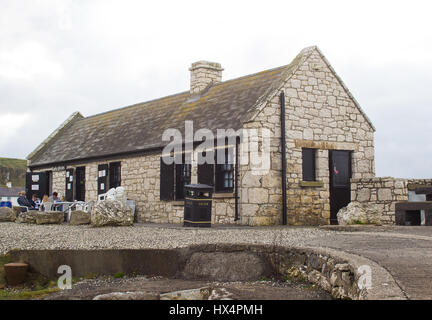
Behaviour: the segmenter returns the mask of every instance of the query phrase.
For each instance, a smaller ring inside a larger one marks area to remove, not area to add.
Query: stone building
[[[234,223],[248,225],[269,225],[280,224],[307,225],[328,224],[336,218],[336,212],[350,201],[350,179],[374,179],[374,127],[337,74],[317,47],[310,47],[302,50],[289,65],[222,82],[222,69],[220,64],[201,61],[192,64],[190,90],[177,94],[88,117],[76,112],[28,156],[28,191],[41,194],[55,191],[65,195],[68,200],[96,200],[98,195],[119,184],[125,187],[129,198],[136,201],[137,220],[141,222],[170,223],[181,223],[183,218],[183,185],[187,183],[207,183],[215,187],[212,211],[212,223]],[[164,131],[169,128],[178,129],[182,136],[186,134],[185,121],[191,121],[194,131],[205,129],[215,132],[219,129],[264,133],[248,142],[256,141],[260,154],[269,153],[269,164],[266,170],[256,170],[253,163],[240,161],[239,154],[247,149],[244,137],[228,141],[225,145],[208,151],[212,158],[221,153],[223,158],[230,159],[229,165],[219,164],[198,164],[197,141],[193,141],[192,163],[167,165],[161,160],[162,150],[169,143],[162,139]]]

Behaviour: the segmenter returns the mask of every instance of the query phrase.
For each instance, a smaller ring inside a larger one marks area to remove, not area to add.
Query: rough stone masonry
[[[289,65],[222,82],[222,69],[220,64],[200,61],[191,66],[191,86],[189,91],[175,95],[90,117],[75,116],[59,130],[29,157],[29,169],[38,172],[52,171],[52,190],[65,194],[65,170],[85,166],[85,201],[97,200],[98,188],[98,166],[115,161],[121,162],[121,183],[130,199],[135,200],[137,217],[139,222],[178,223],[183,222],[183,201],[161,200],[161,174],[160,149],[150,147],[162,142],[159,137],[164,129],[184,124],[184,120],[193,120],[196,127],[203,123],[207,128],[238,129],[267,129],[271,132],[270,143],[270,170],[260,175],[253,174],[251,164],[240,164],[238,170],[238,220],[234,221],[236,207],[234,190],[229,192],[215,192],[213,201],[212,223],[233,223],[247,225],[273,225],[282,223],[282,178],[280,108],[279,93],[284,91],[286,103],[287,213],[287,223],[293,225],[329,224],[330,211],[329,150],[346,150],[352,152],[352,178],[357,179],[374,179],[374,127],[319,49],[313,46],[303,50]],[[304,184],[302,169],[302,148],[316,148],[316,182]],[[191,182],[199,180],[197,166],[193,161],[191,172]],[[83,140],[82,148],[75,150],[76,143]],[[147,133],[146,127],[154,129]]]

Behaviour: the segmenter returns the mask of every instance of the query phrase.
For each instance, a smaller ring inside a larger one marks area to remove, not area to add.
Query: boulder
[[[22,212],[20,207],[18,206],[13,206],[12,209],[14,212],[16,217],[18,217],[21,212]]]
[[[373,204],[365,204],[357,202],[351,202],[345,207],[341,208],[337,214],[338,224],[341,225],[366,224],[380,224],[379,216],[378,212]]]
[[[160,300],[208,300],[212,293],[212,289],[209,287],[202,287],[204,288],[190,289],[184,290],[165,293],[160,295]]]
[[[7,207],[0,207],[0,222],[11,222],[15,221],[16,217],[15,213],[11,208]]]
[[[91,219],[91,225],[95,227],[106,226],[126,226],[133,225],[134,217],[132,208],[122,201],[109,199],[105,199],[107,200],[98,201],[92,210]]]
[[[22,223],[26,223],[35,224],[36,222],[36,214],[39,212],[34,210],[30,210],[27,212],[23,212],[19,213],[18,217],[16,218],[15,222]]]
[[[35,217],[37,225],[38,224],[60,224],[64,222],[64,215],[62,212],[56,211],[52,211],[40,212],[36,211]]]
[[[161,299],[159,293],[154,292],[140,291],[137,291],[133,292],[115,292],[104,294],[98,295],[93,298],[93,300],[157,300]]]
[[[90,224],[91,220],[91,217],[89,213],[80,210],[76,210],[71,212],[70,220],[70,224],[73,225],[77,225]]]

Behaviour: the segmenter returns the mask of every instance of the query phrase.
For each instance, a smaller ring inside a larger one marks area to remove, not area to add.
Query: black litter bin
[[[184,212],[184,227],[211,227],[211,217],[212,197],[213,187],[208,185],[202,184],[190,184],[184,186],[185,193]]]

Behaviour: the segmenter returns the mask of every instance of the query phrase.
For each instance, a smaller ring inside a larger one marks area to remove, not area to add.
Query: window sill
[[[321,181],[301,181],[300,184],[301,187],[323,187],[324,185],[325,184]]]

